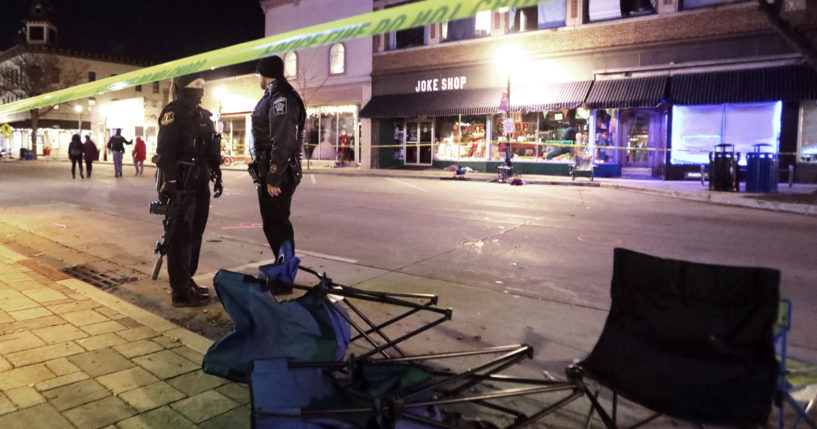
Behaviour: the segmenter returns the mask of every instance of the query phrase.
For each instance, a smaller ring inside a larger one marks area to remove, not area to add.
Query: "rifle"
[[[162,221],[163,229],[163,236],[156,242],[154,253],[159,255],[154,265],[151,279],[156,281],[163,264],[163,259],[169,249],[171,237],[178,223],[185,219],[189,221],[192,214],[190,201],[192,197],[192,182],[198,175],[198,167],[193,163],[179,161],[181,175],[180,180],[181,185],[176,193],[171,197],[159,191],[159,201],[150,202],[150,214],[165,215]],[[157,189],[161,189],[163,177],[157,175]]]

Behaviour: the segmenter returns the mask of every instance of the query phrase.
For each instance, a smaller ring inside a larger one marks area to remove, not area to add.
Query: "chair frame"
[[[779,408],[778,421],[778,428],[781,429],[785,428],[785,421],[784,417],[785,405],[787,404],[794,409],[798,416],[791,428],[796,429],[800,422],[803,421],[813,429],[817,429],[817,423],[807,414],[814,403],[814,398],[809,402],[806,407],[801,406],[792,396],[790,392],[792,385],[786,380],[787,370],[787,340],[788,332],[791,328],[792,312],[792,301],[788,299],[781,299],[778,311],[778,318],[775,324],[775,343],[779,344],[780,354],[780,371],[777,396],[775,400],[775,405]]]

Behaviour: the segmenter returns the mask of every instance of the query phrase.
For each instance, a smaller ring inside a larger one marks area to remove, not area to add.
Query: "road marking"
[[[240,223],[240,224],[236,226],[232,226],[222,227],[222,230],[241,229],[258,229],[263,227],[263,224],[259,223],[254,223],[248,224],[244,223]]]
[[[427,190],[412,184],[404,182],[403,181],[392,178],[386,178],[389,180],[400,184],[411,188],[419,190],[423,192],[428,192]]]

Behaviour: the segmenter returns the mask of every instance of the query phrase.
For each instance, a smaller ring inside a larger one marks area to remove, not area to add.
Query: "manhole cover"
[[[75,265],[77,266],[66,267],[62,269],[65,274],[93,285],[101,289],[106,290],[114,287],[126,282],[129,278],[126,276],[120,276],[108,273],[89,265]]]

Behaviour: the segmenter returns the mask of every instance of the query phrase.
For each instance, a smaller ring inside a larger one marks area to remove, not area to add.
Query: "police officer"
[[[260,86],[266,92],[252,113],[252,129],[253,143],[250,150],[253,161],[251,173],[258,186],[258,197],[264,232],[272,251],[277,259],[279,250],[284,242],[290,242],[294,252],[294,231],[289,218],[292,198],[295,190],[301,179],[301,158],[303,142],[303,131],[305,119],[305,107],[300,97],[284,76],[284,65],[282,59],[276,55],[259,60],[256,69]]]
[[[173,306],[181,307],[201,306],[209,303],[209,292],[207,288],[198,286],[192,279],[197,269],[202,239],[209,212],[210,197],[209,182],[214,179],[214,197],[218,198],[223,190],[221,180],[219,139],[215,132],[210,112],[199,106],[204,93],[205,81],[199,73],[176,78],[174,82],[175,99],[164,108],[160,116],[157,149],[157,164],[164,183],[159,192],[173,204],[180,204],[177,208],[179,214],[170,231],[166,231],[165,238]]]

